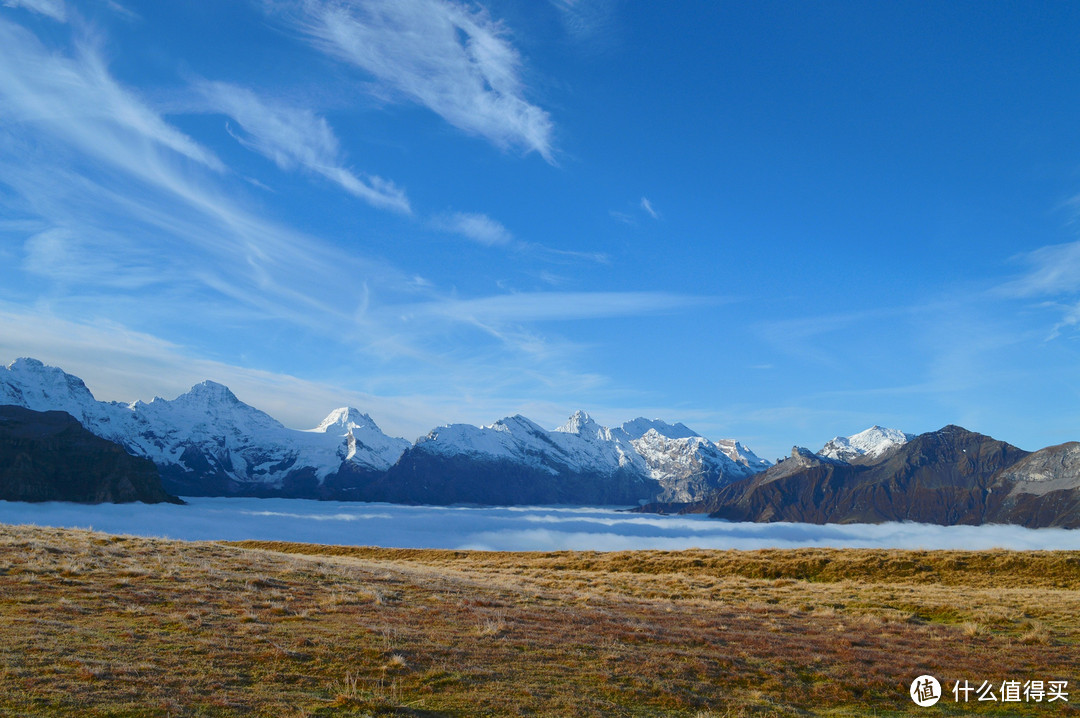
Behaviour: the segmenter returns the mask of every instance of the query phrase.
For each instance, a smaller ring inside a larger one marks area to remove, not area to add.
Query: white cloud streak
[[[536,292],[510,294],[474,299],[461,300],[451,299],[400,308],[409,315],[446,318],[485,323],[523,322],[592,319],[667,313],[692,310],[723,301],[712,297],[697,297],[657,292]]]
[[[1022,276],[1001,286],[999,291],[1009,296],[1026,297],[1073,293],[1080,291],[1080,241],[1063,244],[1046,246],[1020,256],[1016,259],[1029,268]]]
[[[59,22],[66,22],[67,18],[67,7],[63,0],[4,0],[3,5],[9,7],[21,7],[47,16]]]
[[[1062,244],[1046,246],[1018,256],[1013,260],[1027,266],[1027,270],[1016,278],[997,287],[994,293],[1000,296],[1015,298],[1056,297],[1055,301],[1042,305],[1061,311],[1061,318],[1051,328],[1045,339],[1052,340],[1057,338],[1066,330],[1080,326],[1080,301],[1075,300],[1080,291],[1080,241]]]
[[[267,157],[283,170],[289,171],[300,168],[323,177],[337,184],[350,193],[378,208],[410,213],[410,206],[405,193],[391,182],[376,176],[359,177],[341,164],[341,150],[336,136],[326,120],[307,109],[290,107],[262,99],[249,89],[222,82],[203,82],[198,87],[213,108],[233,118],[242,128],[242,132],[230,132],[242,145]]]
[[[507,245],[513,240],[513,234],[499,222],[481,213],[454,213],[437,217],[433,221],[433,226],[443,231],[454,233],[486,246]]]
[[[642,197],[640,201],[640,206],[652,219],[657,220],[661,217],[653,207],[650,201],[646,197]]]
[[[98,52],[86,43],[82,43],[74,59],[49,53],[32,35],[17,25],[0,21],[0,45],[6,48],[0,55],[0,97],[4,98],[6,121],[31,123],[60,135],[80,150],[150,181],[160,183],[164,179],[156,173],[168,158],[157,154],[164,149],[218,172],[225,167],[214,154],[170,125],[112,78]],[[148,143],[151,149],[137,159],[127,150],[133,137]]]
[[[367,72],[377,82],[377,92],[391,99],[400,97],[428,108],[452,125],[468,133],[481,136],[501,148],[517,148],[536,152],[549,162],[553,162],[553,124],[548,112],[526,100],[521,74],[521,58],[502,25],[490,18],[484,10],[444,0],[369,0],[360,4],[338,0],[305,0],[295,27],[326,53]]]
[[[610,44],[614,26],[613,0],[550,0],[551,4],[558,12],[567,34],[580,45],[594,50],[598,47],[602,49]]]

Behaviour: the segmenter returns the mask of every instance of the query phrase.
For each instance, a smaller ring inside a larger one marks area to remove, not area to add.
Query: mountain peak
[[[22,405],[35,410],[62,409],[78,417],[82,416],[81,409],[96,402],[92,394],[81,379],[58,368],[47,365],[36,359],[24,357],[15,360],[6,366],[6,374],[0,371],[0,403]]]
[[[36,359],[28,357],[21,357],[16,359],[7,366],[8,370],[27,369],[40,369],[46,366],[44,363]]]
[[[580,435],[584,432],[594,433],[594,429],[599,430],[599,425],[592,419],[588,413],[582,410],[576,410],[568,419],[566,423],[554,430],[560,432]]]
[[[352,407],[342,407],[334,410],[312,431],[325,433],[336,432],[346,433],[354,428],[379,429],[370,416]]]
[[[210,380],[206,380],[195,385],[188,391],[169,402],[177,406],[196,406],[200,407],[223,406],[245,406],[227,386]],[[158,403],[165,400],[156,397],[153,403]]]
[[[915,436],[896,429],[882,427],[876,424],[868,429],[847,437],[835,437],[825,444],[818,454],[825,457],[845,461],[849,461],[863,457],[870,459],[879,457],[889,450],[904,445]]]

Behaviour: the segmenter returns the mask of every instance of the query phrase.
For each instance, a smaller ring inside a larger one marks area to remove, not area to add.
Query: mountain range
[[[432,503],[526,504],[531,503],[629,504],[653,501],[699,501],[727,483],[746,478],[770,465],[737,441],[710,442],[681,424],[638,418],[615,428],[602,427],[584,412],[574,413],[565,424],[549,432],[523,416],[508,417],[484,427],[456,423],[437,428],[414,442],[387,436],[368,415],[350,407],[334,410],[318,427],[305,431],[287,428],[267,414],[239,400],[227,387],[207,380],[177,398],[125,403],[97,401],[81,379],[37,360],[23,358],[0,370],[0,405],[13,405],[37,411],[65,411],[93,434],[120,445],[130,454],[150,460],[158,467],[166,492],[191,496],[251,496]]]
[[[1030,527],[1080,527],[1080,443],[1072,442],[1031,452],[957,426],[917,435],[878,426],[853,435],[831,439],[819,452],[794,446],[790,456],[771,465],[733,438],[712,442],[682,424],[638,418],[616,427],[603,427],[581,410],[551,431],[518,414],[484,426],[453,424],[438,427],[413,442],[385,435],[368,415],[351,408],[334,409],[318,427],[305,431],[290,429],[263,412],[240,401],[227,387],[207,380],[177,398],[128,403],[98,402],[80,378],[33,359],[19,359],[0,371],[0,404],[43,412],[65,412],[89,432],[156,466],[166,493],[191,496],[257,496],[443,504],[615,504],[662,512],[701,512],[728,520],[827,523],[911,521],[941,524],[1015,523]],[[86,442],[50,440],[51,450],[62,453]],[[54,427],[59,418],[33,420]]]
[[[833,440],[819,454],[794,446],[790,457],[751,477],[723,486],[704,500],[684,505],[651,505],[644,510],[702,513],[731,521],[831,523],[871,523],[909,521],[946,525],[991,523],[1043,527],[1080,528],[1080,442],[1071,442],[1031,452],[952,424],[937,431],[913,436],[874,427],[848,442]]]

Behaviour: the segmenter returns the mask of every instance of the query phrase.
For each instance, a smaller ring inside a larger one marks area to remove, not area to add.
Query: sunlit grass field
[[[550,715],[565,716],[874,716],[994,714],[1052,716],[1080,714],[1080,552],[921,552],[871,550],[681,551],[502,553],[358,548],[260,542],[224,543],[167,541],[62,529],[0,526],[0,715],[110,716]],[[956,680],[1000,685],[1004,680],[1068,680],[1069,702],[955,702],[949,689]],[[918,708],[907,695],[912,679],[927,672],[939,678],[947,695],[934,707]]]

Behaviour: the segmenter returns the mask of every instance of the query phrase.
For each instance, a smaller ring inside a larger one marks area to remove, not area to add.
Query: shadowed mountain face
[[[166,493],[161,484],[161,477],[152,461],[132,456],[117,444],[100,438],[89,432],[70,414],[60,411],[39,412],[15,406],[0,406],[0,499],[24,501],[133,502],[157,503],[165,501],[179,503],[179,499]]]
[[[880,455],[875,461],[853,464],[794,449],[791,457],[760,474],[724,488],[689,510],[709,512],[714,517],[740,521],[793,521],[817,524],[898,521],[912,521],[945,525],[995,523],[1014,523],[1032,527],[1080,527],[1080,443],[1051,447],[1032,454],[1004,442],[955,426],[948,426],[938,431],[921,435]]]

